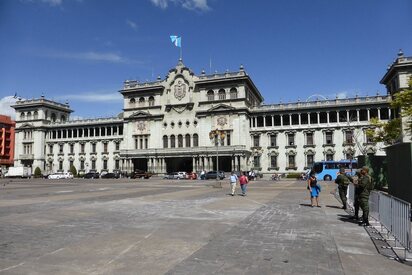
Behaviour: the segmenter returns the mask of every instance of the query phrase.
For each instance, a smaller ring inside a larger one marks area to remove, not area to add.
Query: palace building
[[[371,142],[366,135],[366,130],[372,127],[369,121],[373,116],[385,122],[395,115],[390,108],[390,95],[378,95],[365,97],[325,99],[268,105],[264,104],[262,95],[242,66],[235,72],[208,75],[203,71],[197,76],[180,61],[164,78],[153,82],[142,83],[126,79],[120,92],[123,96],[123,112],[117,117],[98,119],[70,120],[71,109],[69,105],[52,101],[43,97],[31,100],[19,100],[13,107],[16,111],[16,133],[15,166],[39,167],[46,173],[69,170],[71,166],[84,173],[90,170],[131,172],[137,169],[159,173],[178,171],[223,170],[257,170],[263,173],[284,172],[301,172],[309,168],[315,161],[348,159],[364,154],[384,155],[383,145]],[[395,71],[390,75],[386,75],[382,83],[388,87],[403,72]],[[412,63],[409,59],[408,67],[412,69]]]

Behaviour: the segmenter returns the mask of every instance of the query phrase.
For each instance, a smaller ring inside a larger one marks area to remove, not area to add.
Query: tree
[[[36,167],[34,171],[34,176],[35,178],[39,178],[42,177],[42,173],[40,168],[38,167]]]
[[[397,118],[393,119],[386,123],[380,122],[378,119],[374,118],[371,119],[371,124],[377,128],[373,129],[367,130],[367,136],[376,142],[384,142],[387,146],[399,142],[402,138],[402,134],[406,135],[407,134],[412,136],[412,78],[409,82],[409,88],[399,92],[394,95],[391,104],[391,108],[398,110],[400,110],[401,117],[406,118],[407,127],[403,129],[404,133],[402,133],[402,118]]]
[[[73,165],[70,167],[70,171],[73,175],[75,178],[77,175],[77,170]]]

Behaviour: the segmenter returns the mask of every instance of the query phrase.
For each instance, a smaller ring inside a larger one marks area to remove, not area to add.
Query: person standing
[[[308,189],[310,193],[311,199],[311,206],[313,207],[318,206],[316,207],[321,207],[319,204],[319,198],[320,188],[317,182],[316,173],[313,171],[311,171],[308,181],[307,180],[308,185]],[[315,204],[316,201],[316,206]]]
[[[238,182],[238,178],[237,176],[234,172],[233,170],[230,177],[231,194],[233,196],[235,195],[235,191],[237,180]]]
[[[248,177],[247,177],[245,172],[243,172],[240,177],[239,180],[240,186],[242,191],[242,195],[245,196],[246,196],[246,192],[248,181]]]
[[[339,185],[338,186],[339,195],[343,205],[342,209],[347,209],[347,191],[348,185],[352,182],[353,184],[353,178],[345,174],[345,170],[344,168],[340,168],[339,174],[334,182]]]
[[[374,188],[371,176],[369,174],[369,169],[367,166],[363,166],[360,172],[361,176],[359,180],[358,179],[359,197],[359,205],[362,210],[362,220],[359,224],[359,225],[364,226],[368,226],[370,225],[368,220],[369,216],[369,197],[370,193],[373,189]],[[356,212],[355,215],[356,217]]]

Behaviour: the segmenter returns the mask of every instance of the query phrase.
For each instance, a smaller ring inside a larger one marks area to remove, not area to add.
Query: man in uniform
[[[363,212],[362,219],[362,220],[359,224],[359,225],[368,226],[370,225],[368,220],[369,214],[369,196],[374,187],[373,185],[371,176],[367,173],[369,173],[369,168],[365,166],[363,166],[360,172],[361,175],[358,181],[358,184],[357,189],[359,189],[358,194],[359,205]],[[355,209],[355,216],[357,216],[356,207]]]
[[[339,195],[341,199],[343,205],[342,209],[347,209],[347,191],[348,185],[352,182],[353,184],[353,178],[345,174],[345,168],[341,167],[343,168],[340,168],[339,174],[336,179],[335,182],[338,186]]]

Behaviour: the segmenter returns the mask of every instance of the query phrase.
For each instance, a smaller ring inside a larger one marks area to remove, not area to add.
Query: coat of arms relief
[[[174,95],[179,101],[183,98],[185,97],[186,93],[187,86],[180,78],[175,85],[174,88]]]

